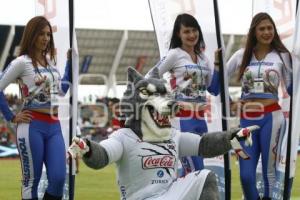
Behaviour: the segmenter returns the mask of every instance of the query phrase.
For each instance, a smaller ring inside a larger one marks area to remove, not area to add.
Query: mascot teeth
[[[166,113],[162,113],[161,115],[158,111],[154,110],[155,109],[151,106],[148,106],[148,109],[151,116],[153,120],[157,125],[157,126],[162,127],[168,127],[170,126],[169,115]]]

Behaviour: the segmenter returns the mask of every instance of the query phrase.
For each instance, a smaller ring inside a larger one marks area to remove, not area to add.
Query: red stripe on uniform
[[[203,110],[199,111],[195,111],[187,110],[180,109],[179,112],[176,113],[176,117],[185,117],[200,118],[204,118],[204,115],[205,111]]]
[[[31,113],[32,119],[38,120],[50,123],[55,123],[59,121],[58,116],[56,115],[54,115],[43,113],[38,112],[34,111],[30,111]]]
[[[276,111],[281,109],[280,105],[277,103],[275,103],[264,107],[262,111],[254,112],[241,112],[241,115],[240,116],[242,119],[251,118],[261,117],[266,114],[271,112]]]

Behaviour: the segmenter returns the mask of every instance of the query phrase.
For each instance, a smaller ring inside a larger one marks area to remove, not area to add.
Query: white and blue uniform
[[[47,67],[40,66],[34,67],[31,58],[25,54],[12,61],[0,77],[0,108],[5,118],[9,121],[13,119],[14,115],[9,108],[3,93],[3,90],[11,83],[18,81],[20,88],[23,101],[23,110],[30,110],[33,118],[30,123],[19,123],[17,126],[17,142],[22,168],[22,199],[33,199],[37,198],[37,189],[41,175],[44,162],[47,169],[48,186],[47,193],[54,196],[62,196],[66,172],[66,157],[64,141],[59,121],[55,115],[53,115],[36,112],[33,109],[52,109],[58,106],[58,96],[66,93],[69,87],[68,83],[70,70],[69,61],[67,64],[64,77],[61,79],[58,70],[50,60],[47,60],[48,64]]]
[[[181,178],[177,178],[177,169],[179,157],[189,155],[197,155],[201,138],[201,137],[191,134],[182,134],[177,130],[173,129],[170,141],[167,141],[154,143],[144,142],[129,128],[123,128],[116,131],[106,140],[101,141],[100,144],[105,150],[108,156],[109,163],[115,163],[117,168],[117,179],[121,195],[121,200],[165,200],[169,199],[176,200],[199,199],[209,170],[203,170],[191,173],[185,177]]]
[[[273,185],[275,182],[275,169],[277,144],[279,136],[285,129],[285,120],[280,106],[276,103],[271,105],[265,106],[262,111],[256,112],[242,111],[240,122],[241,127],[245,127],[253,125],[257,125],[261,127],[252,134],[253,144],[251,147],[245,146],[243,142],[241,142],[243,147],[252,158],[248,160],[239,159],[240,167],[240,174],[244,195],[247,200],[258,199],[258,192],[256,186],[256,169],[260,155],[262,159],[262,165],[264,185],[264,197],[271,197]],[[248,66],[246,67],[241,79],[242,89],[241,100],[253,99],[271,99],[278,100],[278,87],[283,83],[287,91],[291,96],[292,88],[292,76],[291,63],[289,53],[279,53],[272,49],[262,60],[257,60],[254,54],[253,54]],[[239,71],[244,51],[243,49],[240,49],[230,58],[227,64],[229,77],[236,71]]]
[[[204,116],[206,101],[206,95],[207,91],[214,95],[218,95],[219,91],[219,74],[217,71],[213,71],[213,66],[204,53],[197,55],[197,62],[194,63],[190,55],[182,49],[178,47],[179,48],[170,49],[167,54],[147,75],[150,75],[153,69],[157,68],[159,72],[159,76],[165,78],[170,86],[172,93],[175,94],[175,99],[182,108],[175,119],[171,121],[173,127],[185,132],[189,132],[201,135],[207,132],[207,125]],[[198,156],[194,156],[190,157],[186,157],[181,160],[184,168],[187,173],[196,170],[203,169],[203,159]]]

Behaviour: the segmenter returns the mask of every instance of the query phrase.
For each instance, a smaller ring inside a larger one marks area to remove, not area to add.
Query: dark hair
[[[21,55],[25,55],[27,54],[32,60],[33,65],[37,67],[37,59],[35,56],[35,43],[39,35],[43,28],[44,28],[49,25],[50,31],[50,40],[48,45],[46,49],[43,53],[43,55],[45,59],[47,62],[46,55],[49,54],[51,60],[55,62],[56,62],[55,57],[55,49],[53,35],[52,28],[49,21],[43,16],[36,16],[31,19],[26,25],[25,29],[23,33],[20,45],[20,51],[19,56]]]
[[[271,43],[271,48],[276,50],[278,53],[283,52],[289,52],[280,39],[279,35],[277,31],[276,26],[273,20],[269,14],[262,12],[257,14],[252,18],[252,19],[250,27],[248,32],[247,37],[245,48],[238,77],[238,80],[240,80],[243,74],[245,69],[248,65],[250,62],[253,52],[253,50],[257,42],[256,34],[255,33],[257,25],[262,21],[267,19],[271,22],[274,28],[274,37]]]
[[[200,26],[195,18],[191,15],[185,13],[183,14],[179,14],[176,18],[174,25],[171,39],[169,49],[177,48],[182,46],[182,42],[179,36],[178,35],[180,31],[181,25],[183,25],[187,27],[192,27],[197,29],[199,33],[199,38],[197,43],[195,46],[194,50],[196,54],[198,54],[202,51],[200,50],[205,48],[205,44],[202,32]]]

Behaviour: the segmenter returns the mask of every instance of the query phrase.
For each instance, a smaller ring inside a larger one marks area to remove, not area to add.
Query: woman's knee
[[[250,172],[246,169],[242,170],[241,168],[240,171],[240,178],[243,185],[246,185],[256,183],[256,174],[248,173]]]
[[[64,173],[60,173],[56,174],[56,176],[47,177],[49,182],[49,184],[51,184],[63,187],[63,186],[65,182],[66,174]]]

